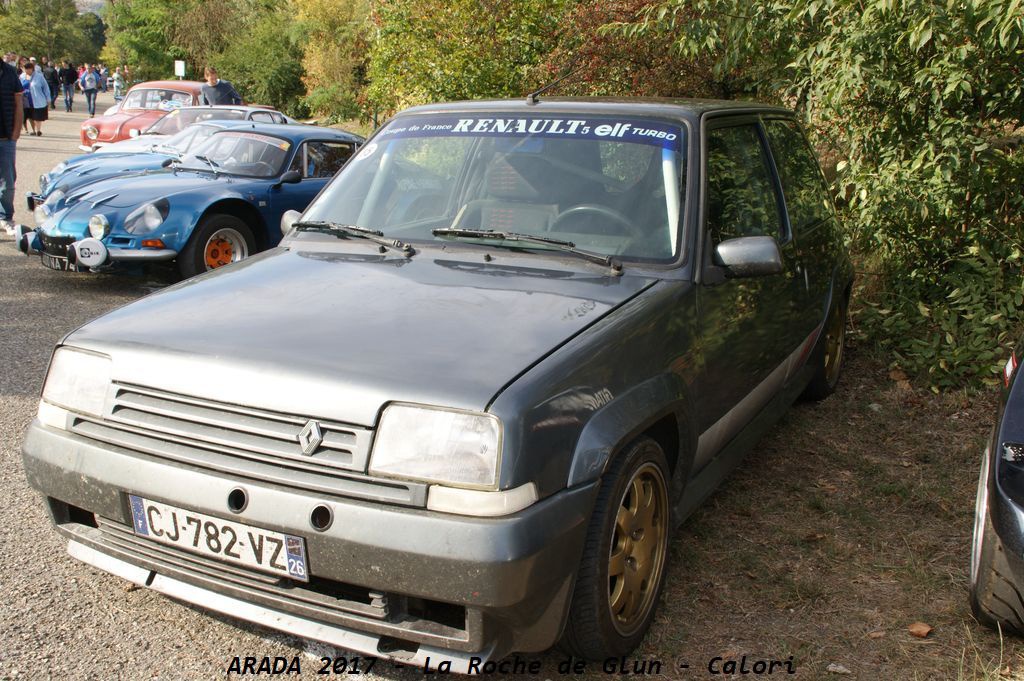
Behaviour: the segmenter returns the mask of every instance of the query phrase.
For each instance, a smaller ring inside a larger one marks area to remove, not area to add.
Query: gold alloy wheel
[[[647,463],[636,471],[626,487],[618,507],[609,555],[608,572],[609,581],[608,602],[614,626],[621,636],[631,636],[641,627],[653,605],[665,563],[667,548],[668,509],[666,485],[661,471],[655,464]]]
[[[845,315],[842,307],[837,307],[828,321],[824,346],[825,350],[824,366],[825,372],[825,378],[829,386],[834,386],[838,379],[843,357],[845,333]]]

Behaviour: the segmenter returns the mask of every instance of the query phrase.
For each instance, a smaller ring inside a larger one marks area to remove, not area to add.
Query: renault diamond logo
[[[309,420],[298,434],[298,440],[303,454],[310,456],[317,450],[323,439],[321,428],[315,420]]]

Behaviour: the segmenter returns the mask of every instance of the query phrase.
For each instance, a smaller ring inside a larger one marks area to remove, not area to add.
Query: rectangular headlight
[[[392,404],[384,410],[374,443],[369,469],[371,474],[467,487],[492,489],[496,486],[501,445],[501,424],[493,415],[403,404]]]
[[[111,359],[107,356],[66,347],[61,347],[56,350],[50,364],[42,395],[44,401],[70,410],[95,416],[102,416],[106,395],[111,379]]]

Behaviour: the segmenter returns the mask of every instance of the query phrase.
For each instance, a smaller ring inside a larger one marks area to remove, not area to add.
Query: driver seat
[[[470,201],[463,210],[462,226],[473,226],[475,219],[479,216],[479,228],[485,230],[537,233],[546,232],[559,212],[557,205],[551,202],[547,193],[557,178],[553,168],[546,160],[535,154],[497,154],[486,168],[484,180],[484,193],[487,198]]]

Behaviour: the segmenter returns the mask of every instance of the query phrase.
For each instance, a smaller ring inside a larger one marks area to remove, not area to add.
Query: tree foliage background
[[[55,60],[69,58],[78,61],[95,61],[103,45],[105,28],[100,18],[95,14],[88,12],[79,15],[73,0],[11,0],[7,2],[0,2],[0,45],[4,45],[4,51],[13,51],[26,56],[49,57]]]
[[[250,99],[326,120],[373,117],[424,101],[490,97],[518,97],[571,70],[574,74],[550,94],[747,98],[787,105],[800,113],[833,178],[862,285],[857,327],[897,365],[939,389],[994,380],[1006,351],[1020,331],[1024,306],[1022,209],[1024,16],[1019,0],[599,0],[115,0],[105,10],[109,50],[135,66],[140,77],[168,76],[173,58],[185,59],[194,75],[211,62]],[[0,29],[27,41],[58,38],[23,25],[23,10],[0,13]],[[69,0],[11,0],[7,7],[47,4],[66,23]]]

